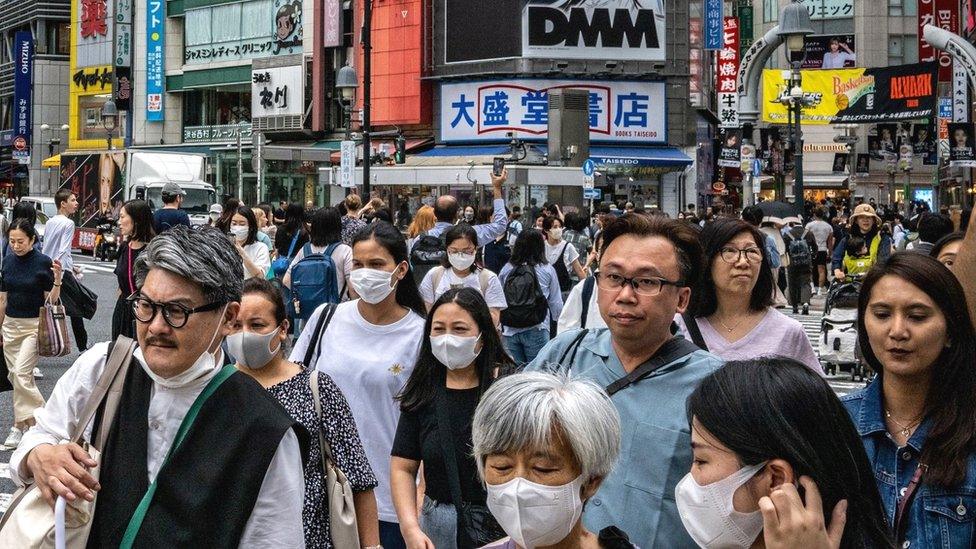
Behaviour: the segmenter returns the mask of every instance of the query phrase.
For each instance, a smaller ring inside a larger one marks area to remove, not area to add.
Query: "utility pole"
[[[363,116],[362,121],[363,143],[363,202],[370,200],[371,186],[370,182],[371,144],[370,128],[371,120],[371,47],[372,0],[364,0],[364,17],[362,33],[363,61]]]

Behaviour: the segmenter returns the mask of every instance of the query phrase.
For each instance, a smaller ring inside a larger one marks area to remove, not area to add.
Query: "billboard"
[[[76,58],[75,67],[80,68],[109,65],[113,65],[114,59],[113,50],[115,38],[115,2],[107,0],[72,0],[77,6],[73,11],[77,16],[77,20],[73,21],[72,28],[76,45]]]
[[[17,31],[15,37],[14,114],[14,130],[11,145],[13,158],[23,164],[30,163],[32,131],[32,83],[34,52],[34,43],[32,35],[29,31]]]
[[[300,115],[304,112],[304,89],[305,73],[302,65],[289,66],[252,70],[252,92],[251,111],[252,117],[257,118],[275,116]]]
[[[704,49],[709,50],[718,50],[722,49],[723,42],[722,37],[723,11],[724,4],[723,0],[704,0],[705,15],[704,20],[705,42]]]
[[[165,7],[163,0],[148,0],[146,12],[146,101],[146,121],[164,121],[163,105],[164,83],[164,63],[165,35],[164,31]]]
[[[855,0],[803,0],[803,4],[807,7],[811,20],[819,20],[849,18],[854,17],[854,4]]]
[[[952,57],[947,51],[937,50],[925,41],[923,35],[923,27],[927,24],[931,24],[955,34],[959,34],[958,0],[921,0],[918,2],[917,17],[918,56],[919,62],[937,61],[939,65],[939,82],[949,82],[952,78]]]
[[[974,125],[970,123],[948,123],[950,146],[950,165],[954,167],[976,167],[976,137],[974,137]]]
[[[723,47],[719,53],[716,68],[717,95],[719,107],[719,120],[721,128],[734,128],[739,126],[738,103],[738,93],[736,87],[736,83],[740,66],[739,31],[738,19],[734,17],[725,17],[723,23]]]
[[[522,56],[529,58],[598,59],[649,61],[664,61],[666,57],[666,32],[663,0],[527,0],[522,13]]]
[[[728,168],[739,168],[741,163],[740,161],[741,145],[741,130],[733,129],[726,129],[725,128],[717,163],[719,167]]]
[[[125,151],[114,151],[110,153],[86,154],[61,154],[60,177],[63,188],[68,188],[77,196],[79,204],[78,219],[90,225],[97,223],[97,218],[101,215],[110,215],[116,219],[123,200],[122,181],[126,157]]]
[[[519,57],[522,51],[520,39],[521,17],[521,0],[493,0],[489,2],[482,0],[442,0],[445,22],[444,37],[444,62],[448,64],[506,58]],[[486,21],[491,21],[491,39],[482,40],[471,38],[484,35],[486,29]]]
[[[804,95],[813,105],[803,110],[803,123],[822,125],[841,123],[868,123],[909,120],[932,117],[936,114],[937,82],[937,62],[884,67],[829,70],[801,70]],[[784,78],[784,70],[764,70],[763,75],[763,120],[772,123],[786,123],[788,119],[787,107],[774,99],[787,92],[788,82]]]
[[[273,55],[282,55],[302,52],[303,29],[302,18],[302,0],[273,0],[273,11]]]
[[[836,69],[851,68],[856,66],[855,34],[844,34],[842,35],[812,35],[804,38],[806,56],[802,65],[803,69]]]
[[[522,138],[545,140],[548,129],[548,90],[559,88],[585,89],[589,91],[589,117],[591,141],[632,142],[666,144],[665,84],[660,82],[606,81],[579,81],[532,79],[504,80],[442,84],[440,88],[440,142],[509,141],[508,132],[514,132]]]

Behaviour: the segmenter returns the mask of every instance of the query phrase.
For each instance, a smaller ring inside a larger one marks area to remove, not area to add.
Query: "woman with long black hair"
[[[508,306],[501,316],[503,338],[507,351],[518,364],[530,363],[550,339],[550,323],[552,319],[558,319],[562,309],[563,302],[557,274],[546,258],[544,237],[542,231],[535,229],[526,229],[519,234],[513,247],[511,259],[502,269],[499,275]],[[546,309],[536,308],[535,298],[539,293],[546,298]],[[522,297],[522,303],[517,302],[518,296]]]
[[[403,389],[416,363],[424,333],[425,306],[410,271],[405,240],[400,232],[388,222],[375,222],[357,232],[352,241],[353,258],[349,284],[359,299],[319,307],[308,320],[290,355],[290,360],[321,371],[331,376],[348,400],[361,435],[366,454],[379,482],[375,491],[382,544],[385,548],[404,548],[390,491],[390,456],[400,412],[396,397]]]
[[[475,410],[482,396],[495,379],[499,370],[509,368],[512,362],[505,352],[487,304],[478,290],[465,287],[448,290],[436,300],[427,319],[424,338],[416,366],[399,398],[401,414],[392,451],[391,483],[401,531],[409,547],[421,547],[429,542],[438,548],[458,547],[456,506],[486,505],[486,490],[478,478],[477,467],[472,455],[471,425]],[[424,466],[425,495],[419,517],[416,482],[421,462]],[[455,502],[454,493],[458,493],[463,501]],[[444,441],[450,441],[453,447],[448,448]]]
[[[872,479],[874,475],[857,433],[842,405],[826,381],[798,361],[781,357],[731,362],[703,379],[686,403],[691,424],[691,443],[694,461],[690,472],[676,487],[675,494],[681,519],[692,538],[702,547],[756,547],[809,548],[875,548],[892,546],[881,500]]]
[[[119,285],[118,299],[113,313],[112,326],[112,338],[113,342],[120,334],[135,339],[135,319],[132,306],[126,299],[137,291],[133,267],[140,253],[155,235],[152,211],[148,203],[142,200],[131,200],[123,204],[119,212],[118,226],[126,242],[122,250],[118,255],[116,267],[114,271]]]
[[[276,231],[274,242],[274,250],[278,259],[286,258],[290,261],[294,256],[309,240],[309,235],[305,222],[305,212],[303,207],[295,202],[285,206],[285,221]],[[275,273],[279,277],[283,277],[287,264],[279,273]]]
[[[866,389],[842,399],[860,434],[870,462],[889,522],[895,526],[896,541],[903,547],[973,547],[976,543],[976,388],[976,343],[973,324],[962,287],[954,275],[935,259],[915,252],[896,253],[885,263],[874,267],[865,277],[860,294],[857,320],[859,346],[865,361],[878,375]]]

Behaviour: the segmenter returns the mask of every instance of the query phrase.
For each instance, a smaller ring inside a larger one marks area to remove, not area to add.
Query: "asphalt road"
[[[88,256],[75,255],[75,264],[84,267],[84,275],[82,282],[99,296],[99,306],[94,319],[86,322],[90,344],[109,340],[111,333],[111,319],[117,295],[117,282],[113,273],[114,263],[102,263]],[[39,365],[44,377],[36,381],[45,399],[50,395],[57,381],[80,354],[76,348],[69,356],[57,358],[42,358]],[[823,298],[814,298],[810,315],[793,315],[786,308],[782,311],[802,323],[816,350],[816,340],[819,329]],[[5,511],[16,486],[9,480],[8,463],[12,452],[8,450],[0,450],[0,513]],[[13,414],[11,392],[2,392],[0,396],[0,442],[5,438],[11,426]],[[838,374],[829,378],[831,385],[838,394],[845,394],[864,387],[864,382],[852,381],[850,374]]]

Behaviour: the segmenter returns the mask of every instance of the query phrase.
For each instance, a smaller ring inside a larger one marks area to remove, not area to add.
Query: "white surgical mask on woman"
[[[452,334],[430,336],[431,347],[433,355],[450,370],[462,369],[473,363],[479,355],[479,351],[475,349],[481,336],[464,337]]]
[[[246,226],[231,226],[230,229],[231,234],[235,237],[237,241],[242,242],[246,240],[250,229]]]
[[[460,271],[466,270],[471,267],[475,260],[475,254],[459,253],[451,253],[447,256],[452,267]]]
[[[519,546],[530,549],[540,546],[552,545],[566,538],[580,518],[583,508],[580,492],[584,482],[581,475],[568,484],[557,486],[549,486],[535,483],[519,477],[498,485],[486,484],[487,492],[487,506],[502,528]]]
[[[395,284],[391,284],[393,277],[393,272],[367,268],[359,268],[350,272],[350,283],[355,291],[364,302],[371,304],[377,304],[384,300],[395,288]]]
[[[552,239],[558,241],[562,239],[563,232],[563,228],[550,228],[549,233]]]
[[[723,479],[704,486],[697,483],[690,472],[676,485],[675,494],[680,518],[688,533],[699,546],[706,549],[745,549],[751,546],[762,531],[763,519],[760,511],[744,513],[736,511],[733,506],[733,499],[735,492],[765,466],[765,462],[745,467]]]
[[[270,345],[275,338],[280,333],[281,327],[267,334],[261,334],[244,330],[230,335],[226,339],[227,347],[230,354],[236,359],[237,363],[251,369],[259,369],[269,364],[275,357],[281,349],[280,341],[276,349],[271,350]]]

